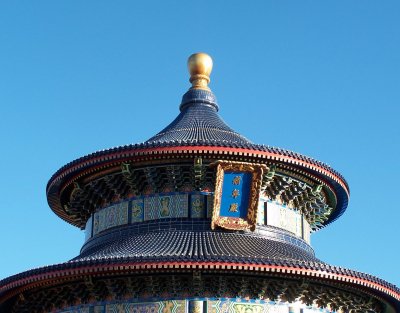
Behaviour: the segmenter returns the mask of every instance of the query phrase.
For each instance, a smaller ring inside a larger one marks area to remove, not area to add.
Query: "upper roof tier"
[[[208,86],[210,80],[209,75],[211,74],[213,62],[210,56],[204,53],[197,53],[189,57],[188,64],[189,71],[191,76],[190,81],[192,85],[188,92],[183,95],[180,107],[181,112],[174,121],[157,134],[145,142],[145,144],[156,145],[167,145],[172,143],[181,142],[200,144],[224,144],[236,146],[248,146],[252,144],[250,141],[230,128],[220,117],[217,113],[219,109],[215,95],[212,93]]]
[[[220,117],[218,113],[218,107],[215,95],[210,91],[199,89],[191,89],[183,96],[180,108],[181,113],[177,116],[175,120],[157,134],[145,142],[145,144],[152,145],[169,145],[172,143],[180,143],[203,144],[207,145],[212,144],[221,145],[221,144],[240,147],[248,147],[253,144],[243,136],[231,129]]]
[[[337,172],[326,164],[300,154],[278,148],[255,144],[228,126],[221,118],[218,113],[219,108],[215,96],[208,87],[212,65],[212,60],[206,53],[196,53],[189,58],[188,64],[192,86],[183,96],[180,106],[180,114],[166,127],[158,133],[143,143],[124,146],[96,152],[78,159],[64,166],[52,176],[47,186],[47,193],[49,205],[55,213],[68,222],[82,228],[93,211],[103,205],[107,199],[88,199],[85,203],[81,201],[84,212],[71,206],[71,198],[92,182],[108,175],[119,173],[122,177],[124,170],[120,168],[128,164],[134,168],[142,168],[146,166],[159,166],[167,164],[176,164],[177,160],[184,163],[197,157],[201,157],[209,161],[224,160],[232,160],[261,163],[276,167],[278,171],[291,178],[304,177],[299,180],[311,184],[311,187],[325,186],[326,202],[333,209],[329,211],[329,217],[324,221],[322,226],[330,223],[340,216],[346,209],[349,196],[349,188],[344,178]],[[111,181],[109,177],[104,181],[86,192],[91,195],[105,186],[109,186],[109,192],[102,189],[103,194],[114,195],[116,189],[121,188],[121,192],[111,200],[119,201],[128,195],[132,196],[128,184],[120,181],[113,186]],[[139,178],[145,181],[147,174]],[[136,190],[135,195],[141,195]]]

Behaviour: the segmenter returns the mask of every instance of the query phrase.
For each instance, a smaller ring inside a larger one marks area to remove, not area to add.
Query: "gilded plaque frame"
[[[266,165],[260,164],[254,164],[242,162],[226,161],[216,161],[218,162],[211,164],[217,167],[216,180],[214,199],[213,211],[211,225],[212,230],[219,227],[231,230],[249,230],[254,231],[255,229],[257,220],[258,204],[261,189],[263,172],[268,169]],[[221,204],[224,175],[227,171],[246,173],[251,173],[251,178],[249,198],[247,208],[247,214],[245,218],[229,217],[219,215],[221,212]]]

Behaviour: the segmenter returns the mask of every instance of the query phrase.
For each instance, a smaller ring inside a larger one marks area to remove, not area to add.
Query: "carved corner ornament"
[[[241,162],[227,161],[218,161],[210,165],[217,167],[216,172],[216,179],[211,229],[218,227],[231,230],[249,230],[254,231],[256,226],[259,196],[261,189],[263,175],[264,171],[268,169],[266,165]]]

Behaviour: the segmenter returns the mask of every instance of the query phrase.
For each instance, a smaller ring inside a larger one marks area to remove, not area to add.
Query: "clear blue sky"
[[[0,4],[0,222],[0,278],[31,268],[65,261],[77,255],[84,239],[82,232],[58,219],[47,206],[44,188],[51,175],[69,161],[97,150],[146,140],[177,116],[181,96],[189,87],[186,60],[191,53],[201,51],[209,53],[215,59],[211,87],[219,100],[221,114],[229,125],[253,141],[296,151],[328,163],[343,174],[351,186],[351,199],[347,212],[335,223],[311,237],[318,257],[327,262],[376,275],[400,286],[399,250],[400,196],[399,188],[400,116],[400,1],[256,1],[247,3],[243,1],[184,1],[180,2],[128,1],[5,1]]]

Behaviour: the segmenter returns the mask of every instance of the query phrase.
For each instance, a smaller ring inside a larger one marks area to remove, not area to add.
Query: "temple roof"
[[[171,157],[201,155],[219,159],[229,159],[238,158],[243,161],[279,164],[283,167],[290,166],[290,171],[304,171],[316,177],[316,181],[326,182],[333,189],[335,206],[325,225],[329,224],[343,214],[347,206],[349,195],[349,187],[342,175],[327,165],[316,160],[288,150],[253,143],[227,125],[218,114],[219,107],[215,96],[208,86],[212,65],[212,60],[207,54],[196,54],[189,58],[190,81],[193,86],[183,95],[180,107],[180,113],[172,122],[158,133],[142,143],[123,146],[96,152],[73,161],[60,169],[52,176],[47,186],[47,194],[50,207],[62,218],[71,223],[81,227],[86,221],[75,221],[65,210],[65,200],[70,197],[63,192],[70,192],[65,188],[76,180],[84,177],[89,174],[96,173],[100,175],[102,171],[111,166],[120,166],[123,162],[132,163],[137,162],[141,159],[154,161],[158,159],[165,160]]]
[[[13,289],[31,282],[35,282],[52,277],[73,276],[76,272],[82,274],[87,272],[92,267],[97,274],[103,271],[107,271],[123,269],[125,264],[141,270],[149,269],[153,272],[157,269],[201,268],[214,269],[247,269],[253,271],[266,271],[290,274],[292,279],[299,278],[303,275],[320,277],[330,281],[341,281],[342,283],[373,288],[393,297],[399,304],[400,291],[398,287],[372,275],[326,264],[315,258],[313,254],[308,253],[290,244],[261,238],[250,234],[246,236],[230,233],[179,231],[159,232],[143,234],[137,234],[121,238],[117,236],[99,245],[87,250],[79,256],[68,262],[34,269],[0,280],[0,296]]]
[[[311,247],[301,240],[289,235],[286,240],[270,237],[274,232],[269,231],[269,237],[256,233],[243,233],[205,230],[201,231],[187,229],[198,227],[209,228],[209,221],[199,222],[195,225],[182,221],[173,223],[170,229],[151,231],[152,227],[156,229],[161,226],[157,223],[147,223],[148,225],[131,226],[124,230],[112,232],[90,241],[83,248],[81,254],[71,261],[75,262],[102,259],[127,258],[140,261],[190,261],[194,262],[201,261],[247,262],[253,262],[262,264],[271,260],[306,262],[321,262],[315,256]],[[282,230],[276,230],[275,237],[284,236]],[[138,232],[138,227],[142,227],[142,232]]]
[[[219,145],[226,144],[245,147],[253,144],[243,136],[231,129],[220,117],[218,113],[218,106],[214,94],[210,91],[198,89],[191,89],[183,96],[180,108],[180,114],[170,124],[157,134],[145,142],[145,144],[156,145],[167,145],[171,143],[182,142],[188,143],[215,144]]]
[[[218,113],[219,109],[216,97],[208,86],[210,80],[209,76],[212,69],[212,61],[210,57],[203,53],[197,53],[190,57],[188,63],[191,76],[190,80],[192,87],[184,94],[179,108],[181,113],[167,126],[158,133],[142,143],[130,144],[109,149],[100,150],[77,159],[60,168],[50,179],[48,186],[64,172],[69,169],[88,160],[92,165],[99,157],[112,154],[115,159],[115,153],[131,151],[147,150],[153,148],[176,147],[203,146],[230,148],[246,149],[274,154],[279,155],[310,164],[312,166],[316,166],[328,171],[338,177],[345,186],[346,192],[349,193],[349,187],[343,176],[328,165],[324,163],[304,155],[288,150],[261,144],[255,144],[242,135],[235,131],[225,123]]]

